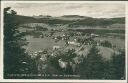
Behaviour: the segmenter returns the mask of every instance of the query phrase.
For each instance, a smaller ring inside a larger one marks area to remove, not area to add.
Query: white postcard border
[[[79,82],[77,83],[84,82],[90,82],[88,83],[96,82],[109,83],[107,82],[114,83],[127,83],[127,78],[128,80],[127,75],[127,71],[128,67],[127,65],[128,55],[127,57],[128,53],[127,51],[128,47],[128,29],[127,31],[128,25],[128,1],[1,1],[1,26],[0,30],[1,28],[0,32],[1,30],[0,37],[1,35],[0,39],[1,37],[0,41],[1,39],[0,43],[1,41],[0,46],[0,82],[70,82],[74,83]],[[126,56],[125,60],[126,68],[126,79],[124,80],[83,80],[79,79],[81,80],[63,79],[53,79],[55,80],[51,79],[3,79],[3,42],[4,44],[3,39],[4,35],[3,34],[3,7],[5,3],[109,3],[107,4],[112,3],[125,3],[125,11],[126,9],[125,13],[126,17],[125,32],[126,30],[125,35],[125,46],[126,44],[125,48]]]

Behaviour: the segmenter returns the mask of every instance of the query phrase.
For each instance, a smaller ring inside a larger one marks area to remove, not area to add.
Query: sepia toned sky
[[[5,6],[3,7],[11,7],[16,11],[17,11],[18,14],[27,16],[40,15],[49,15],[54,16],[71,15],[75,15],[88,16],[98,18],[103,18],[120,17],[124,17],[125,15],[125,4],[123,3],[7,3],[3,5]]]

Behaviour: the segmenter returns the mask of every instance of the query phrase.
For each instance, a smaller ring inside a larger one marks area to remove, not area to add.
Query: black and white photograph
[[[78,2],[49,2],[51,3],[43,2],[18,2],[18,1],[14,3],[12,2],[1,3],[1,8],[3,20],[2,19],[3,31],[3,36],[0,38],[3,39],[3,79],[51,79],[49,80],[55,79],[59,80],[60,79],[68,80],[72,79],[81,80],[126,80],[126,26],[125,28],[126,22],[126,10],[125,3],[121,2],[113,3],[115,2],[109,3],[105,2],[100,3]]]

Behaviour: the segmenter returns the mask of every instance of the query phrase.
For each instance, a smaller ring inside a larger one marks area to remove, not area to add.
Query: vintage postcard
[[[127,9],[126,5],[128,4],[127,2],[96,2],[98,1],[91,2],[87,2],[81,1],[77,2],[73,1],[65,1],[67,2],[61,1],[2,1],[1,4],[1,52],[0,57],[1,61],[0,66],[1,70],[0,71],[1,77],[0,75],[2,81],[19,81],[23,82],[32,81],[41,82],[39,81],[44,81],[59,82],[57,81],[66,82],[83,82],[87,81],[91,82],[99,81],[97,82],[125,83],[127,79],[127,30]]]

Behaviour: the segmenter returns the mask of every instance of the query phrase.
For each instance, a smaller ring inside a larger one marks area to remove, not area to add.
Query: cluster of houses
[[[70,31],[66,31],[62,29],[52,29],[47,31],[46,30],[45,35],[42,30],[42,34],[39,35],[39,38],[45,38],[42,36],[48,37],[54,39],[55,43],[57,43],[59,41],[63,41],[65,42],[65,46],[66,46],[64,49],[67,47],[71,47],[78,48],[77,50],[75,49],[76,50],[75,53],[80,54],[84,53],[85,54],[89,51],[87,50],[86,47],[87,46],[95,45],[100,46],[105,46],[106,43],[107,43],[107,45],[110,43],[106,42],[105,41],[105,44],[103,40],[99,40],[99,41],[94,40],[94,38],[99,37],[99,35],[94,33],[89,33],[91,34],[85,35],[83,37],[82,32],[71,32],[70,34]],[[47,53],[44,53],[44,51],[36,51],[38,52],[34,52],[34,53],[30,55],[33,57],[35,57],[36,61],[36,65],[38,66],[38,70],[40,71],[46,68],[47,64],[46,66],[47,58]],[[70,62],[70,63],[65,62],[61,59],[58,60],[58,62],[61,68],[65,70],[66,70],[68,64],[69,66],[69,63],[72,68],[74,73],[75,71],[76,67],[75,69],[76,64],[82,63],[80,62],[82,61],[79,57],[75,57],[77,58],[74,58],[74,63]],[[52,51],[53,51],[63,48],[59,45],[53,45],[52,49],[51,47]],[[30,31],[35,30],[31,28],[27,29],[22,28],[22,30],[21,28],[22,32],[30,30]],[[35,25],[38,26],[35,24],[33,25],[34,24],[30,25],[32,24],[26,26],[30,26],[31,25],[33,27],[35,27]],[[51,53],[51,56],[54,56],[54,53]],[[80,41],[77,40],[81,39],[80,40]],[[59,34],[60,33],[62,34]]]

